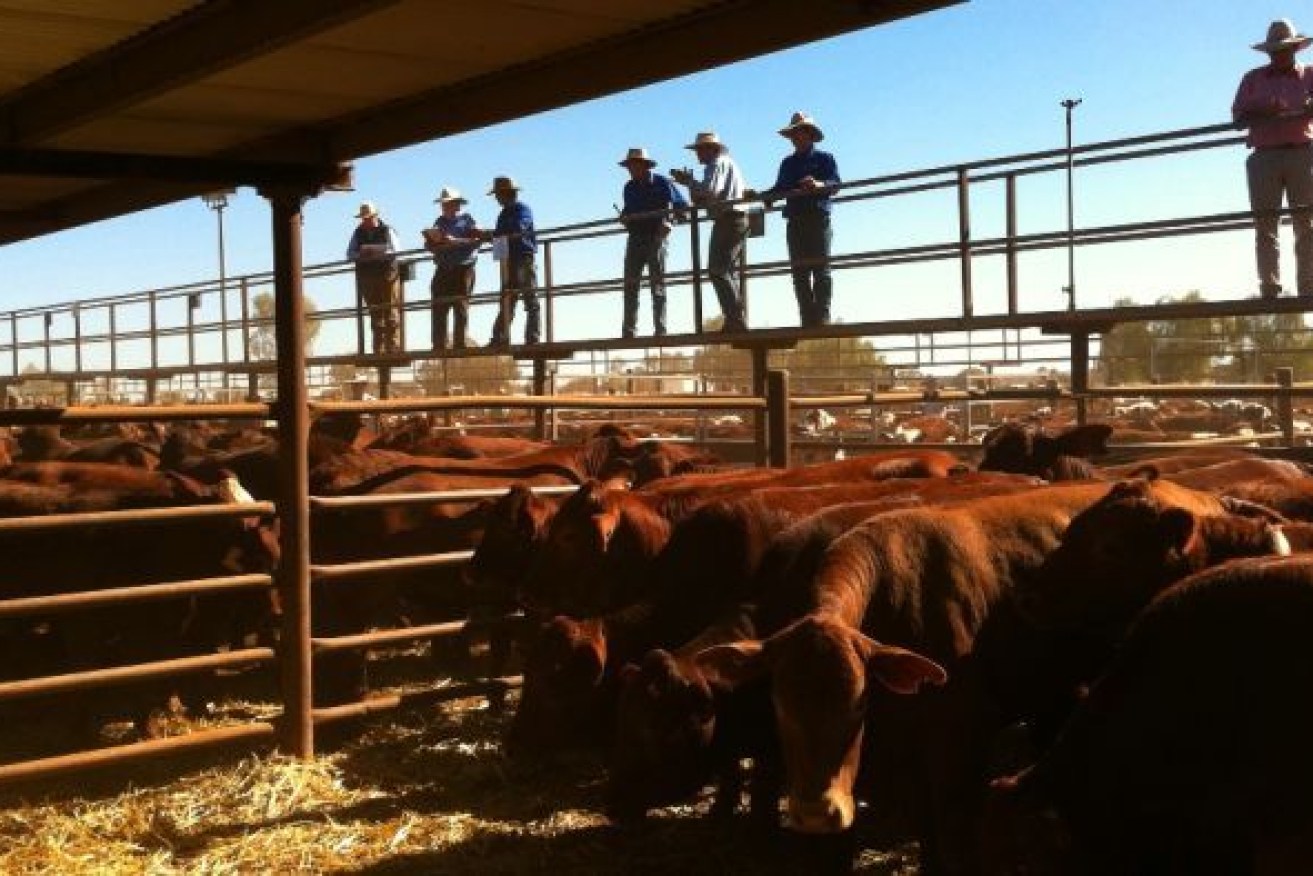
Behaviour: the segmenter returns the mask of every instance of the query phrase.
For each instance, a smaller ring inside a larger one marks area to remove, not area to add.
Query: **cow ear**
[[[1197,518],[1188,510],[1181,508],[1169,508],[1163,512],[1159,518],[1158,527],[1165,543],[1177,552],[1183,554],[1188,553],[1192,543],[1195,539],[1198,523]]]
[[[938,663],[912,651],[880,643],[863,636],[863,649],[868,675],[877,679],[888,689],[898,694],[916,694],[923,684],[943,685],[947,680],[947,673]]]
[[[1053,438],[1061,454],[1086,458],[1107,453],[1107,443],[1113,432],[1112,427],[1106,424],[1090,424],[1073,428]]]
[[[603,552],[607,551],[618,525],[618,516],[611,513],[599,513],[590,518],[591,523],[595,529],[599,543]]]
[[[705,675],[709,684],[715,687],[731,690],[764,674],[767,668],[763,645],[759,640],[745,640],[739,642],[715,646],[699,652],[695,658],[696,665]]]

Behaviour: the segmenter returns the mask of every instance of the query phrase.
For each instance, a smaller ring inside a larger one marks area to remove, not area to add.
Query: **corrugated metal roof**
[[[804,17],[796,0],[480,0],[479,4],[426,0],[31,0],[0,0],[0,162],[8,150],[49,149],[325,163],[350,159],[701,69],[958,2],[954,0],[808,0]],[[210,186],[14,178],[0,175],[0,243],[186,197]]]

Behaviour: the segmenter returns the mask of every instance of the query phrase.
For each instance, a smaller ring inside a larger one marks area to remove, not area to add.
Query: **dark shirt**
[[[520,256],[533,256],[536,252],[536,237],[533,216],[527,204],[517,200],[503,207],[498,216],[494,232],[494,236],[512,236],[508,243],[508,254],[513,257]]]
[[[358,268],[377,269],[394,263],[397,244],[393,230],[386,224],[381,221],[372,227],[356,226],[348,245],[347,258],[356,262]],[[367,259],[360,259],[360,250],[363,245],[384,245],[388,248],[385,255]]]
[[[646,180],[636,181],[632,179],[625,184],[623,191],[624,208],[621,215],[628,216],[688,207],[687,199],[667,177],[651,172]],[[665,218],[659,214],[649,218],[635,219],[628,222],[627,227],[631,234],[650,236],[658,234]]]
[[[782,160],[775,185],[769,191],[761,193],[762,200],[772,200],[787,192],[797,190],[802,179],[809,176],[825,186],[837,186],[841,182],[834,157],[829,153],[813,148],[803,153],[791,153]],[[786,218],[818,212],[830,214],[833,189],[823,189],[814,194],[791,195],[787,198],[782,214]]]
[[[473,265],[476,261],[479,242],[476,240],[468,244],[442,244],[434,254],[434,262],[439,270],[446,269],[461,265]],[[439,216],[434,222],[433,227],[441,230],[453,238],[470,238],[477,227],[475,220],[468,213],[460,213],[453,217]]]

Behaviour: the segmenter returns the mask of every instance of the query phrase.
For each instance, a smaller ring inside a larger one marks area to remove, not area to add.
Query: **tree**
[[[414,369],[416,380],[423,386],[426,395],[442,395],[449,390],[452,395],[466,394],[481,395],[510,394],[514,391],[521,376],[514,359],[508,356],[480,356],[476,357],[456,357],[427,360],[416,364]]]
[[[251,359],[262,361],[273,360],[277,355],[274,321],[275,303],[273,292],[259,292],[252,298],[253,320],[261,321],[249,329],[248,342]],[[318,308],[310,297],[304,297],[304,306],[306,317],[306,356],[310,355],[322,324],[315,316]]]
[[[798,381],[810,391],[826,392],[869,389],[874,372],[878,369],[883,372],[887,367],[887,362],[870,341],[860,338],[829,338],[800,341],[794,349],[782,352],[780,365],[789,369],[791,378]]]

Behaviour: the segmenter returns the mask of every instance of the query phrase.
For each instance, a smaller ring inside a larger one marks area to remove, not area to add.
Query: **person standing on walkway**
[[[435,350],[444,350],[447,345],[447,315],[452,312],[454,348],[467,347],[467,327],[470,297],[474,288],[477,251],[481,237],[476,221],[461,209],[467,202],[456,188],[444,187],[435,202],[440,205],[441,214],[424,234],[426,248],[434,255],[435,271],[431,286],[432,308],[432,342]]]
[[[1269,64],[1247,71],[1240,83],[1232,107],[1233,122],[1248,129],[1247,143],[1252,149],[1246,163],[1250,206],[1255,215],[1255,250],[1261,297],[1275,300],[1281,293],[1278,235],[1283,194],[1290,205],[1296,241],[1297,287],[1299,296],[1313,296],[1313,182],[1313,103],[1313,68],[1296,62],[1295,54],[1311,45],[1313,38],[1300,34],[1289,20],[1279,20],[1270,24],[1266,39],[1252,47],[1269,55]]]
[[[746,188],[742,173],[715,132],[701,132],[687,148],[694,151],[704,171],[699,181],[687,170],[672,171],[671,175],[678,182],[688,187],[692,202],[706,209],[712,223],[708,252],[707,271],[718,298],[723,318],[723,332],[741,332],[747,330],[745,309],[738,279],[748,228],[748,219],[744,204],[736,203],[743,198]]]
[[[364,201],[355,217],[360,221],[350,238],[346,258],[354,263],[358,299],[367,305],[371,323],[373,348],[374,354],[392,354],[400,351],[399,329],[400,323],[401,282],[396,257],[398,245],[395,233],[381,218],[375,204]]]
[[[644,148],[629,148],[627,155],[618,164],[628,170],[630,177],[623,190],[623,208],[619,219],[629,230],[624,259],[622,338],[635,337],[639,303],[638,294],[643,272],[647,271],[651,291],[654,335],[659,338],[667,333],[665,277],[668,236],[676,217],[670,211],[687,209],[689,203],[670,179],[654,172],[656,162],[648,156]]]
[[[540,309],[537,295],[536,254],[537,250],[534,220],[530,207],[519,198],[520,188],[509,176],[497,176],[488,194],[495,197],[501,208],[493,232],[482,232],[483,238],[493,241],[493,257],[501,262],[500,306],[491,341],[491,346],[507,346],[510,341],[510,326],[514,319],[517,300],[523,300],[526,316],[524,343],[529,346],[538,343],[540,331]]]
[[[787,221],[787,242],[793,283],[802,327],[822,326],[830,323],[832,284],[830,263],[832,239],[830,219],[831,198],[841,182],[834,156],[815,147],[824,139],[824,133],[814,119],[802,112],[795,112],[788,125],[777,132],[791,142],[795,151],[782,160],[775,185],[758,196],[768,203],[781,197],[785,198],[784,217]]]

